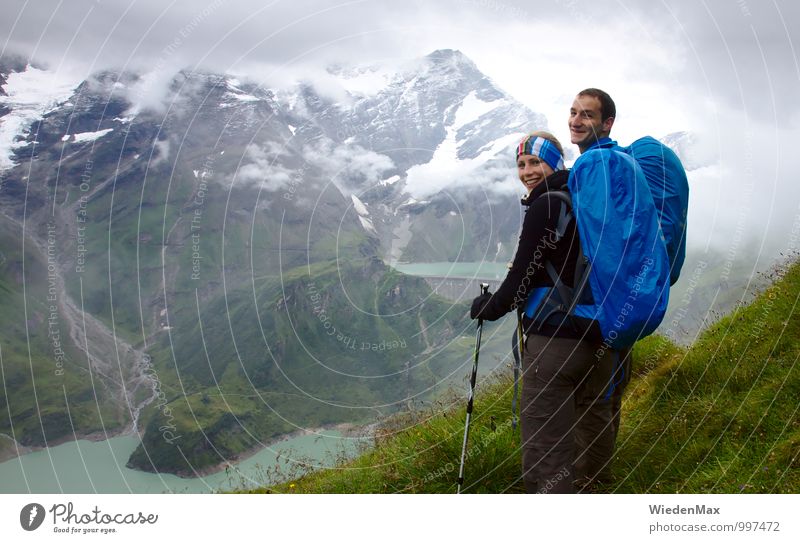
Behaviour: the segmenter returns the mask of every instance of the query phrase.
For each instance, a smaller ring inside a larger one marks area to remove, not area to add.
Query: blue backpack
[[[566,285],[549,261],[544,264],[554,286],[533,289],[526,303],[525,314],[539,326],[566,326],[584,323],[575,328],[586,329],[585,323],[596,323],[604,344],[613,349],[631,347],[635,341],[652,333],[661,323],[667,308],[670,280],[671,261],[659,221],[666,213],[658,215],[645,172],[638,162],[641,148],[637,143],[626,150],[607,139],[580,156],[570,172],[567,186],[569,193],[554,190],[547,194],[560,198],[563,202],[557,234],[563,236],[571,214],[575,219],[581,244],[572,289]],[[683,239],[682,235],[676,240],[679,248]]]
[[[664,237],[671,268],[670,275],[670,286],[677,281],[685,258],[687,213],[689,190],[688,181],[684,168],[676,154],[668,147],[654,138],[647,136],[633,142],[629,147],[620,147],[619,150],[633,157],[642,169],[649,186]]]

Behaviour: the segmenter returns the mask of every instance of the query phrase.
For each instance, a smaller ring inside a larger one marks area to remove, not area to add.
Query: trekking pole
[[[479,317],[477,326],[476,341],[473,365],[470,380],[470,389],[466,411],[466,417],[461,456],[459,472],[457,484],[457,494],[461,494],[461,488],[464,481],[464,472],[467,446],[471,416],[473,408],[474,392],[476,381],[482,330],[483,319]],[[487,283],[480,283],[481,294],[487,293],[489,286]]]

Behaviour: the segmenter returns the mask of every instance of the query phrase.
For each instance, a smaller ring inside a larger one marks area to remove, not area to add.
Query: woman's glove
[[[487,292],[478,296],[473,300],[470,313],[470,317],[473,319],[479,318],[486,318],[481,314],[490,301],[493,294]]]

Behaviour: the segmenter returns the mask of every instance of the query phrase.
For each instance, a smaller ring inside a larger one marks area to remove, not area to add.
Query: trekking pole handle
[[[489,285],[488,283],[481,282],[479,286],[480,286],[481,295],[486,294],[488,293]],[[483,322],[483,318],[479,317],[478,320],[478,327],[481,328]]]

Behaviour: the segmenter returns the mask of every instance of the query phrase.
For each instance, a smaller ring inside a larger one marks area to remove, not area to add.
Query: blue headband
[[[531,155],[536,156],[545,162],[555,171],[564,169],[563,157],[554,144],[546,138],[531,135],[526,137],[518,144],[516,154],[517,158],[521,155]]]

